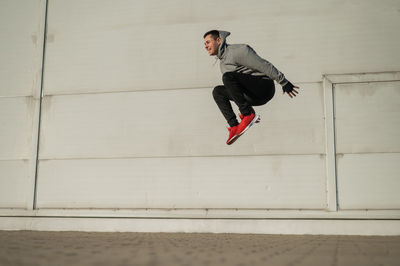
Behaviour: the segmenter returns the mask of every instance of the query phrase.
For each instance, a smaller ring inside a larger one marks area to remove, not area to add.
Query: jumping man
[[[213,91],[213,97],[220,110],[229,124],[229,137],[227,141],[228,145],[232,144],[240,136],[255,123],[260,121],[259,115],[256,115],[252,106],[264,105],[273,98],[275,91],[274,79],[282,86],[283,93],[287,93],[291,98],[295,97],[298,92],[295,88],[299,88],[287,80],[284,75],[269,62],[257,55],[255,51],[248,45],[244,44],[227,44],[226,39],[231,33],[225,31],[211,30],[204,34],[205,48],[208,52],[210,56],[216,56],[220,61],[220,68],[223,75],[222,77],[223,85],[215,87]],[[232,101],[239,107],[241,122],[238,123],[237,118],[232,108],[230,101]]]

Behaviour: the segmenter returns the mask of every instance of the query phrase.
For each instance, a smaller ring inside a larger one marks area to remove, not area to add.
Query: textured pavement
[[[400,236],[383,237],[379,236],[319,236],[216,234],[152,233],[98,233],[76,232],[46,232],[24,231],[0,231],[0,266],[17,265],[47,265],[56,266],[71,265],[75,266],[84,265],[108,266],[139,265],[238,265],[308,265],[328,266],[341,265],[400,265]]]

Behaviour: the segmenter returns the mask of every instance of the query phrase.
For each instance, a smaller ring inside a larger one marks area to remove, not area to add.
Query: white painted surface
[[[334,180],[332,176],[332,127],[327,125],[330,119],[321,83],[322,73],[334,74],[396,71],[400,70],[400,15],[400,1],[268,1],[189,1],[179,0],[155,1],[70,1],[50,0],[44,83],[45,92],[40,152],[38,199],[40,208],[56,208],[43,214],[51,216],[71,216],[76,210],[81,217],[94,215],[102,210],[74,209],[63,211],[57,208],[144,208],[148,207],[231,208],[240,210],[240,214],[227,210],[213,209],[214,217],[243,218],[249,217],[328,218],[398,219],[399,210],[385,211],[370,216],[368,212],[335,210]],[[339,158],[339,206],[346,209],[371,208],[398,208],[398,198],[391,188],[398,187],[396,161],[398,150],[398,96],[396,86],[365,88],[359,85],[347,87],[351,95],[335,95],[339,114],[338,141],[343,158]],[[232,146],[226,146],[226,124],[212,99],[211,89],[222,82],[217,65],[213,66],[214,59],[207,56],[203,46],[202,33],[213,28],[232,31],[229,43],[247,43],[286,74],[287,78],[301,87],[301,94],[294,100],[282,95],[278,85],[275,98],[266,106],[256,108],[263,120]],[[41,58],[45,1],[7,1],[0,2],[0,39],[2,43],[0,71],[0,96],[39,96]],[[13,210],[5,215],[37,213],[32,209],[37,132],[39,122],[37,101],[29,100],[34,107],[24,107],[22,98],[7,98],[3,103],[7,110],[0,115],[1,122],[10,125],[0,131],[1,183],[0,207],[8,208],[25,206],[28,210]],[[334,232],[364,233],[362,228],[368,228],[377,233],[395,228],[396,222],[385,228],[383,223],[367,227],[356,221],[339,225],[333,230],[301,230],[326,225],[325,221],[315,224],[283,223],[271,220],[258,225],[253,221],[241,228],[248,232]],[[7,221],[16,223],[14,228],[48,229],[139,230],[148,220],[138,220],[134,227],[103,219],[93,228],[91,219],[72,225],[71,220],[47,220],[38,227],[35,220],[26,219],[22,224],[20,219]],[[399,76],[397,71],[380,75],[331,75],[331,81],[344,93],[347,85],[335,84],[347,82],[394,80]],[[181,224],[175,220],[167,220],[175,230],[211,230],[213,225],[201,223],[191,226],[196,220]],[[351,121],[344,130],[346,112],[358,114],[372,112],[358,122]],[[255,211],[239,208],[272,208],[277,210],[271,217]],[[195,209],[175,210],[171,217],[191,217]],[[244,232],[221,223],[215,232]],[[376,167],[364,174],[356,171],[363,163]],[[389,152],[389,155],[369,154],[367,159],[349,153]],[[359,196],[359,184],[365,176],[369,179],[363,188],[368,193]],[[369,90],[380,92],[375,95],[365,95],[371,106],[358,94]],[[13,159],[29,159],[27,177],[23,175],[25,162]],[[291,210],[285,208],[313,209],[316,213]],[[151,209],[142,216],[151,217],[157,210]],[[32,122],[31,132],[26,128],[29,115]],[[145,230],[156,230],[163,220]],[[113,211],[104,211],[103,216],[113,216]],[[382,128],[370,126],[378,121]],[[168,209],[164,209],[164,217],[168,218]],[[374,177],[384,174],[379,180]]]
[[[43,22],[45,10],[45,0],[21,0],[17,1],[11,0],[2,0],[0,3],[0,41],[1,45],[0,54],[0,97],[5,96],[28,96],[37,95],[37,88],[40,88],[41,76],[41,66],[43,46]]]
[[[32,140],[33,117],[35,109],[35,100],[31,97],[18,97],[14,98],[0,98],[0,160],[9,159],[29,159],[31,155],[30,153]]]
[[[0,160],[0,208],[24,208],[30,200],[28,196],[29,195],[28,191],[32,188],[29,187],[29,160]]]
[[[163,158],[123,159],[107,160],[53,160],[40,162],[38,190],[38,208],[44,208],[263,208],[322,209],[326,207],[326,201],[324,163],[324,158],[316,154],[306,156],[270,156]]]
[[[0,208],[17,208],[32,209],[33,204],[34,178],[35,174],[39,118],[39,102],[42,68],[44,26],[45,0],[24,0],[20,1],[4,0],[0,2],[0,128]]]
[[[399,191],[400,185],[400,153],[390,153],[386,154],[346,154],[343,156],[338,156],[338,179],[339,203],[340,209],[400,209],[400,195]]]
[[[256,234],[302,234],[325,235],[400,235],[400,221],[384,220],[283,220],[234,220],[225,219],[221,220],[217,219],[134,219],[80,218],[24,218],[0,217],[0,230],[35,230],[58,231],[76,231],[119,232],[158,232],[207,233],[238,233],[243,234],[247,233]]]
[[[45,94],[164,89],[170,88],[211,87],[221,81],[217,66],[212,68],[213,58],[208,57],[203,47],[203,33],[214,28],[228,30],[233,33],[229,38],[230,43],[248,43],[262,56],[272,62],[291,80],[297,82],[320,82],[322,74],[376,72],[399,70],[400,54],[397,49],[400,45],[400,16],[398,16],[400,1],[341,1],[337,0],[321,1],[310,0],[304,1],[260,1],[256,0],[244,1],[215,1],[173,0],[130,1],[120,0],[111,2],[106,0],[67,1],[55,0],[49,2],[49,33],[46,63]]]
[[[400,81],[377,82],[340,84],[335,85],[335,105],[337,157],[337,169],[339,209],[400,209],[400,197],[398,191],[400,184],[400,94]]]
[[[39,110],[39,101],[33,97],[8,97],[0,98],[0,207],[32,209],[33,205],[34,182],[36,165],[36,160],[38,132]]]
[[[34,170],[36,165],[35,157],[36,153],[36,147],[35,147],[37,136],[34,135],[34,130],[37,129],[37,119],[35,116],[38,112],[38,101],[31,97],[7,97],[5,98],[0,98],[0,207],[24,208],[28,206],[33,199],[32,195],[33,189]]]
[[[400,152],[400,81],[386,82],[356,83],[352,84],[337,84],[334,89],[335,97],[335,113],[337,153],[366,153],[389,152]]]
[[[120,0],[114,1],[50,1],[49,6],[49,33],[47,65],[45,79],[45,94],[109,91],[125,91],[155,89],[176,88],[201,87],[211,78],[215,80],[220,79],[217,74],[203,47],[202,33],[205,29],[199,21],[191,17],[192,4],[197,5],[195,1],[160,1],[156,0],[148,1],[128,1]]]
[[[390,71],[388,72],[367,73],[363,73],[341,74],[328,74],[324,75],[324,79],[328,79],[331,83],[335,84],[352,83],[377,82],[394,81],[399,81],[400,79],[400,72],[396,71]]]
[[[327,220],[331,219],[352,220],[383,220],[387,219],[396,220],[400,220],[400,212],[396,210],[340,210],[336,211],[322,210],[286,209],[223,209],[220,208],[216,209],[211,208],[205,209],[153,209],[155,208],[145,209],[141,208],[135,209],[130,208],[98,209],[87,209],[83,208],[79,209],[72,209],[46,208],[31,210],[14,209],[0,208],[0,216],[15,217],[44,217],[48,218],[57,217],[85,218],[89,217],[98,218],[106,217],[113,218],[149,218],[154,219],[171,218],[202,219],[320,219]]]
[[[304,85],[306,91],[294,101],[278,92],[274,100],[266,106],[256,108],[262,118],[262,122],[256,125],[232,147],[225,144],[228,133],[224,119],[213,99],[211,89],[195,89],[104,94],[49,96],[44,97],[41,133],[40,152],[40,159],[75,158],[104,158],[137,157],[243,155],[284,154],[324,154],[324,132],[322,100],[322,90],[320,84]],[[306,104],[310,108],[301,108]]]

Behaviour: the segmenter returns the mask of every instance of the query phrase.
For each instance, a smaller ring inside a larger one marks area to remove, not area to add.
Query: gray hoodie
[[[236,72],[258,76],[263,76],[276,81],[283,86],[289,82],[285,77],[284,74],[274,67],[271,63],[257,55],[255,51],[247,44],[227,44],[226,39],[230,34],[230,32],[224,31],[219,31],[219,35],[222,40],[221,44],[219,48],[217,57],[220,59],[220,68],[223,75],[226,72]]]

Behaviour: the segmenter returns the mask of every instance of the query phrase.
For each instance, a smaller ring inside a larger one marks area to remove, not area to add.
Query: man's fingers
[[[297,96],[295,94],[291,92],[287,92],[288,95],[290,98],[293,98],[293,96]],[[286,92],[284,91],[283,92],[284,95]]]
[[[294,96],[295,98],[297,93],[298,95],[298,91],[294,89],[291,90],[293,91],[287,92],[283,91],[283,93],[281,94],[283,94],[287,93],[289,97],[293,98]]]
[[[287,93],[290,98],[296,97],[296,94],[300,93],[295,89],[294,88],[300,89],[299,88],[298,86],[294,86],[293,84],[293,87],[291,91],[290,92],[286,92],[284,90],[282,94],[283,94]]]

